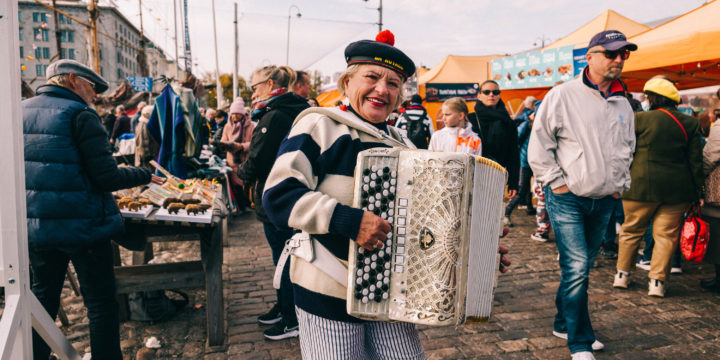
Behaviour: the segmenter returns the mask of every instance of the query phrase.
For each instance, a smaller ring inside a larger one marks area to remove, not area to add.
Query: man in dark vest
[[[118,305],[115,299],[115,283],[110,238],[125,231],[122,218],[111,191],[137,186],[161,180],[145,169],[130,167],[119,168],[113,157],[107,133],[97,113],[90,106],[95,95],[108,89],[107,82],[86,66],[72,60],[58,60],[47,67],[47,84],[38,88],[36,97],[23,101],[24,142],[29,256],[32,270],[32,290],[52,318],[56,317],[68,262],[72,261],[78,276],[89,320],[90,344],[93,359],[122,359],[119,337]],[[38,334],[33,331],[33,351],[35,359],[48,359],[50,350]]]
[[[428,149],[429,140],[434,132],[434,128],[431,120],[422,104],[423,99],[417,94],[411,96],[410,104],[400,116],[395,125],[398,128],[406,131],[406,135],[415,145],[419,149]]]

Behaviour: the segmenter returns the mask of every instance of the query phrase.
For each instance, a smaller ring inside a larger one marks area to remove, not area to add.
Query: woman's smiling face
[[[363,118],[373,123],[381,123],[385,121],[390,113],[397,107],[397,103],[404,84],[400,76],[394,71],[378,65],[364,65],[359,66],[357,72],[345,80],[345,92],[353,109]]]

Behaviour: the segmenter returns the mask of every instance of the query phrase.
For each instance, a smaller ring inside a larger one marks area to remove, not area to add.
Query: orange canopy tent
[[[720,84],[720,15],[720,1],[715,0],[699,7],[685,14],[652,29],[633,36],[628,40],[638,45],[638,50],[632,53],[624,66],[623,77],[631,91],[641,91],[646,80],[653,76],[661,74],[669,76],[676,84],[679,89],[685,89]]]
[[[337,101],[342,101],[345,97],[336,89],[319,94],[316,98],[320,106],[323,107],[334,107]]]

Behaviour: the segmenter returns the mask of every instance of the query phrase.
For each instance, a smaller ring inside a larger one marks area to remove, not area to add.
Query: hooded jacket
[[[256,216],[259,220],[265,223],[271,223],[262,206],[262,196],[268,175],[273,166],[281,143],[288,133],[293,122],[299,113],[310,106],[305,99],[294,93],[288,92],[274,99],[258,114],[252,118],[258,120],[252,135],[248,158],[238,169],[237,174],[239,178],[256,184],[254,191],[254,197]]]
[[[517,143],[517,129],[510,117],[501,99],[494,108],[485,106],[481,101],[477,101],[475,107],[475,112],[469,114],[468,118],[472,126],[472,130],[477,133],[482,141],[482,156],[494,160],[507,169],[508,173],[508,189],[513,190],[517,190],[519,182],[519,151]]]

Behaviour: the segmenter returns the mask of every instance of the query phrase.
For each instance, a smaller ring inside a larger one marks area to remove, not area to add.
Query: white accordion
[[[438,326],[487,321],[490,317],[499,258],[497,250],[501,224],[504,192],[507,176],[503,167],[488,159],[461,153],[449,153],[393,148],[374,148],[359,153],[356,169],[353,206],[372,212],[387,220],[393,228],[382,248],[370,252],[351,241],[348,269],[347,313],[362,319],[384,321],[399,321]]]

